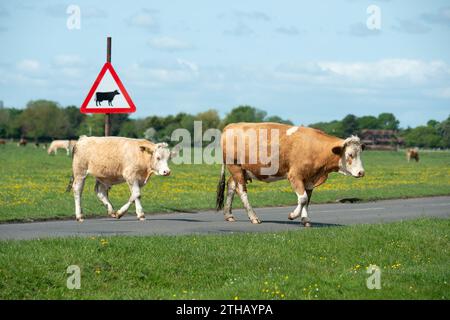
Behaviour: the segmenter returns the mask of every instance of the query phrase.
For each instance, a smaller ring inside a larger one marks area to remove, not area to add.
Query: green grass
[[[28,146],[22,149],[10,144],[0,147],[0,221],[60,218],[74,217],[73,194],[64,192],[71,173],[71,159],[62,152],[56,156],[48,156],[44,150]],[[333,173],[325,184],[314,191],[312,203],[332,202],[339,198],[356,197],[365,200],[373,200],[390,198],[415,197],[450,194],[450,152],[422,152],[420,163],[407,163],[403,152],[379,152],[373,151],[362,154],[367,176],[360,180]],[[172,165],[172,175],[168,177],[152,177],[147,185],[143,189],[142,202],[146,212],[167,212],[179,210],[191,210],[214,208],[216,186],[220,172],[220,165]],[[287,180],[273,183],[253,182],[249,187],[249,198],[254,207],[292,205],[296,203],[296,198]],[[93,193],[94,179],[90,177],[87,181],[83,198],[83,206],[86,216],[106,215],[105,210]],[[117,208],[126,202],[129,196],[128,186],[120,185],[114,187],[110,193],[112,202]],[[241,207],[240,199],[236,199],[234,207]]]
[[[89,238],[73,238],[27,241],[0,241],[0,299],[236,299],[450,299],[450,244],[449,239],[450,219],[420,219],[410,221],[383,224],[342,227],[328,227],[277,233],[238,234],[225,236],[213,235]],[[381,268],[381,290],[369,290],[366,286],[366,267],[373,264]],[[66,268],[70,265],[78,265],[81,269],[81,290],[66,289]]]

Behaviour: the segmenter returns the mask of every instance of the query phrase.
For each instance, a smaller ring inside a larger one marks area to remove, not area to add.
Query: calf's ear
[[[335,146],[332,148],[332,152],[337,155],[341,155],[343,150],[343,146],[337,145],[339,146]]]
[[[150,153],[148,154],[153,154],[153,150],[152,150],[146,146],[140,146],[140,150],[143,152]]]

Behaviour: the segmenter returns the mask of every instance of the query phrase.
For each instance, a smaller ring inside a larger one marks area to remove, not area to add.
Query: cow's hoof
[[[117,218],[117,216],[115,212],[111,212],[107,214],[112,218]]]
[[[299,216],[295,216],[294,213],[294,212],[292,212],[288,215],[288,219],[290,220],[294,220]]]
[[[83,217],[79,218],[76,218],[76,221],[80,223],[81,223],[85,220],[84,219]]]
[[[232,216],[227,218],[226,217],[225,221],[230,222],[236,222],[236,219]]]
[[[125,213],[122,213],[116,212],[115,217],[116,219],[120,219],[124,214]]]
[[[308,228],[312,226],[312,225],[309,219],[307,218],[302,218],[301,222],[304,226],[304,227]]]
[[[146,220],[145,216],[142,216],[137,218],[139,219],[137,220],[141,221],[145,221]]]
[[[259,218],[253,218],[255,219],[251,219],[251,223],[254,224],[261,224],[261,220],[260,222]]]

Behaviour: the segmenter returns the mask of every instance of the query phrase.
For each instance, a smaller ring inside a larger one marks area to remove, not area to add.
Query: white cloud
[[[158,50],[171,51],[177,51],[189,49],[192,48],[190,44],[181,40],[171,37],[166,36],[163,36],[159,37],[155,37],[149,40],[148,44],[153,48]]]
[[[21,71],[28,73],[30,72],[33,73],[39,71],[41,67],[40,63],[36,60],[29,59],[25,59],[17,63],[17,68]]]
[[[54,59],[54,64],[59,67],[79,66],[83,64],[83,60],[77,55],[56,55]]]
[[[450,76],[450,67],[445,63],[441,61],[432,61],[428,62],[420,60],[406,59],[386,59],[375,62],[357,62],[353,63],[331,62],[319,62],[318,64],[322,70],[330,72],[335,75],[349,80],[368,83],[388,81],[393,80],[397,80],[409,83],[423,83],[428,81],[437,80]]]
[[[199,67],[193,62],[177,58],[176,63],[160,64],[160,65],[152,63],[148,64],[144,63],[134,63],[128,68],[124,70],[124,74],[130,82],[142,87],[159,87],[167,85],[180,84],[187,84],[199,78]]]
[[[159,29],[159,24],[156,16],[157,12],[157,11],[149,9],[142,9],[141,11],[133,15],[129,18],[129,25],[142,28],[145,28],[149,30],[156,31]]]

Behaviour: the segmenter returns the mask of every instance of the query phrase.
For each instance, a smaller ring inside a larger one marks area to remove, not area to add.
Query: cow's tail
[[[68,184],[66,190],[66,192],[70,192],[72,188],[74,180],[74,177],[73,170],[72,168],[72,173]],[[72,161],[76,152],[76,143],[73,147],[72,152]]]
[[[222,164],[221,173],[220,179],[217,186],[216,205],[216,211],[223,209],[224,203],[225,180],[225,164]]]

